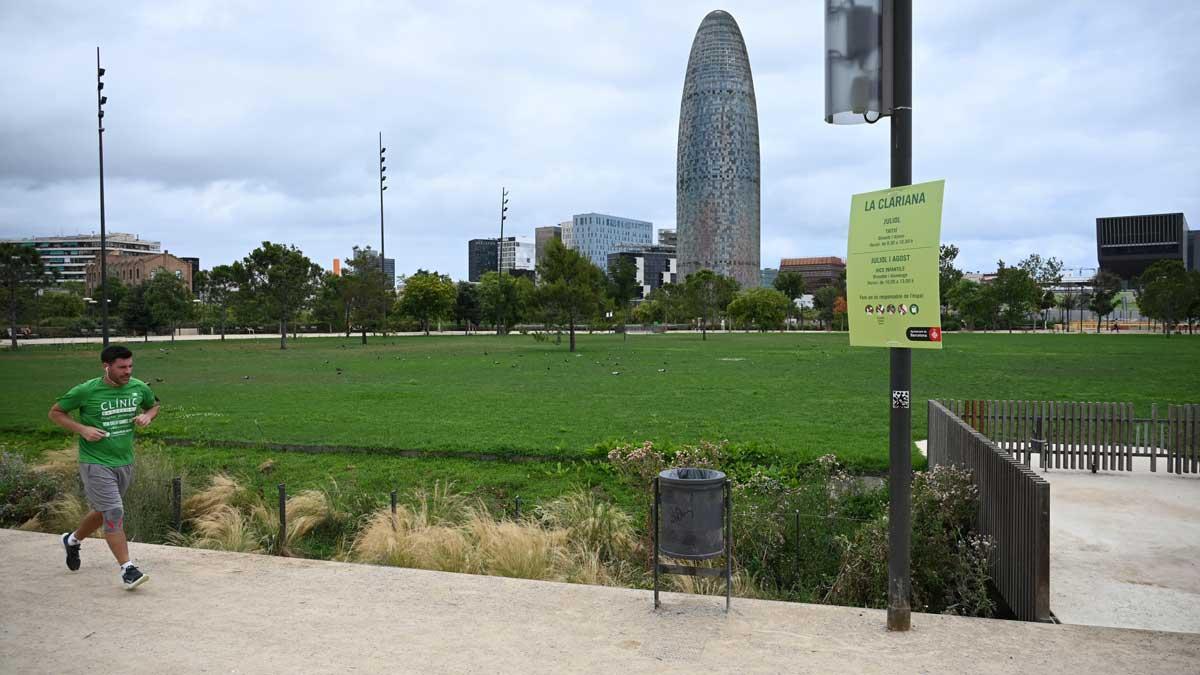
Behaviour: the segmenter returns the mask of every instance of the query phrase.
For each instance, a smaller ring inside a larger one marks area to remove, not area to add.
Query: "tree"
[[[1045,293],[1050,293],[1052,288],[1061,284],[1062,276],[1063,262],[1055,257],[1044,259],[1039,254],[1032,254],[1018,263],[1017,267],[1025,271],[1041,289],[1043,293],[1033,305],[1039,309],[1043,319],[1043,328],[1047,322],[1047,311],[1054,306],[1046,300]]]
[[[604,298],[605,277],[602,271],[576,250],[569,249],[558,240],[551,240],[544,258],[537,268],[538,283],[535,296],[539,305],[548,316],[556,317],[568,326],[570,351],[575,352],[575,328],[580,318],[590,316],[598,310]]]
[[[33,309],[39,291],[53,283],[53,277],[48,275],[40,256],[35,249],[15,244],[0,244],[0,300],[7,310],[9,321],[11,348],[16,349],[18,345],[16,340],[18,318],[22,313]]]
[[[418,272],[406,280],[398,308],[402,313],[417,319],[427,336],[430,331],[429,327],[432,320],[450,317],[455,311],[457,292],[454,283],[449,276],[418,269]]]
[[[1035,306],[1039,305],[1042,295],[1039,286],[1027,270],[1020,267],[1007,267],[1001,259],[998,263],[997,277],[991,284],[1000,307],[1000,313],[1010,333],[1015,325],[1023,321]]]
[[[633,320],[638,323],[645,324],[659,323],[665,320],[665,309],[663,301],[656,299],[647,299],[638,304],[632,311]]]
[[[244,306],[253,308],[260,314],[273,320],[278,320],[280,333],[280,349],[286,349],[287,324],[314,296],[322,270],[294,246],[286,246],[265,241],[233,268],[238,287],[238,295]]]
[[[193,281],[200,299],[205,305],[213,308],[216,312],[219,319],[221,341],[225,339],[227,321],[230,307],[237,291],[237,284],[233,268],[229,265],[219,265],[210,270],[201,272],[198,278]]]
[[[1107,271],[1101,271],[1092,278],[1092,293],[1087,307],[1097,315],[1097,333],[1101,332],[1101,323],[1104,317],[1111,313],[1116,305],[1115,299],[1121,290],[1122,280],[1116,275]]]
[[[144,336],[144,341],[148,341],[150,331],[157,331],[162,325],[157,317],[151,310],[146,298],[147,284],[139,284],[130,287],[123,297],[119,309],[124,326],[135,333],[141,332]]]
[[[843,327],[844,330],[846,328],[845,321],[847,313],[847,305],[846,300],[843,296],[838,296],[835,301],[834,306],[834,316]]]
[[[832,329],[832,321],[834,317],[834,313],[836,301],[839,296],[838,289],[834,286],[825,286],[816,290],[813,295],[813,301],[814,307],[817,311],[819,320],[825,325],[827,329]]]
[[[1192,303],[1194,290],[1181,260],[1159,260],[1151,265],[1138,279],[1136,290],[1139,307],[1143,315],[1162,322],[1167,335],[1183,319],[1187,317]]]
[[[472,324],[478,324],[481,318],[481,303],[478,285],[465,281],[459,281],[456,287],[456,295],[454,309],[454,320],[464,327],[464,333],[469,334]]]
[[[706,340],[706,331],[709,320],[724,312],[739,289],[737,280],[717,274],[710,270],[704,269],[687,276],[684,283],[684,291],[688,307],[694,316],[698,315],[701,321],[702,340]]]
[[[171,340],[173,343],[177,326],[190,315],[192,301],[191,294],[182,279],[171,272],[164,270],[158,270],[151,279],[144,284],[145,288],[144,297],[146,308],[153,317],[154,325],[171,327]]]
[[[388,305],[393,299],[390,285],[378,263],[379,257],[371,254],[369,249],[356,249],[355,255],[347,264],[346,270],[343,274],[342,289],[348,305],[348,321],[360,327],[362,345],[367,344],[367,330],[373,329],[382,331]]]
[[[1069,291],[1057,297],[1057,305],[1065,314],[1066,320],[1064,323],[1065,329],[1068,333],[1070,330],[1070,313],[1078,306],[1079,300],[1079,296]]]
[[[968,279],[962,278],[950,289],[947,300],[970,330],[975,330],[977,326],[990,326],[994,323],[999,307],[994,288]]]
[[[788,314],[788,308],[791,304],[784,292],[771,288],[758,287],[745,290],[738,293],[728,306],[728,312],[734,321],[743,326],[752,326],[761,331],[776,329],[782,325]]]
[[[1040,310],[1043,318],[1043,329],[1046,329],[1048,324],[1048,311],[1058,305],[1058,300],[1053,291],[1047,288],[1042,294],[1041,298],[1038,304]]]
[[[940,305],[944,308],[950,306],[949,296],[951,291],[963,277],[963,272],[954,266],[954,262],[959,252],[959,248],[954,245],[941,245],[939,249],[939,279]]]
[[[678,323],[688,321],[689,313],[685,287],[681,284],[670,283],[653,290],[643,304],[647,301],[652,301],[658,303],[659,320],[668,323]]]
[[[38,314],[42,317],[61,317],[69,319],[76,319],[83,315],[86,309],[83,297],[72,292],[50,291],[42,293],[38,302]]]
[[[608,296],[620,313],[623,339],[627,339],[625,328],[628,322],[631,302],[638,295],[639,285],[636,278],[637,272],[636,265],[631,257],[625,256],[618,256],[617,264],[610,271],[608,282]]]
[[[1186,312],[1186,316],[1189,334],[1193,334],[1193,328],[1196,323],[1200,321],[1200,270],[1193,270],[1188,272],[1188,279],[1191,290],[1190,292],[1191,302]]]
[[[803,276],[797,272],[781,272],[775,279],[773,283],[774,288],[785,295],[789,301],[788,312],[788,316],[799,315],[799,310],[795,301],[803,295],[805,291],[805,285]]]
[[[525,318],[533,302],[534,290],[533,284],[528,277],[513,277],[493,271],[486,273],[482,276],[478,287],[481,315],[491,320],[495,326],[499,336],[503,331],[503,327],[514,325]]]

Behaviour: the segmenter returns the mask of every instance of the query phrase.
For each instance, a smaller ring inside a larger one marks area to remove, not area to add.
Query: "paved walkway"
[[[62,565],[62,547],[53,535],[0,530],[0,557],[9,576],[0,587],[0,671],[7,673],[190,673],[195,672],[630,673],[916,673],[1085,672],[1090,673],[1194,673],[1200,658],[1200,635],[914,615],[911,633],[888,634],[883,611],[735,599],[731,614],[723,614],[723,598],[664,594],[664,608],[655,613],[649,591],[561,584],[134,544],[131,552],[153,579],[132,594],[119,589],[115,566],[99,540],[85,543],[83,569],[71,574]]]
[[[1063,623],[1200,633],[1200,474],[1167,474],[1162,460],[1156,473],[1150,473],[1150,458],[1134,458],[1132,472],[1038,469],[1038,455],[1032,454],[1030,465],[1051,484],[1051,517],[1050,608]],[[915,443],[924,455],[927,441]]]

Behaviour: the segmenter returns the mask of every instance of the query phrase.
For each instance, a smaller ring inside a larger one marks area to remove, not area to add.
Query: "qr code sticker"
[[[892,409],[906,409],[910,408],[910,392],[904,390],[892,391]]]

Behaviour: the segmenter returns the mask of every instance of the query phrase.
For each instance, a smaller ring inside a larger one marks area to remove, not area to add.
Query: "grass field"
[[[578,353],[524,336],[446,336],[374,339],[364,348],[355,339],[300,339],[281,352],[274,340],[130,344],[135,353],[134,375],[150,383],[165,404],[151,435],[192,438],[219,449],[222,440],[572,457],[615,443],[648,440],[667,446],[721,439],[794,462],[833,452],[856,470],[883,471],[887,455],[887,351],[848,348],[845,334],[712,334],[706,342],[694,334],[630,336],[581,335]],[[1134,402],[1142,412],[1151,404],[1200,401],[1200,340],[1158,335],[948,335],[942,352],[913,352],[913,439],[924,437],[926,398],[1012,398]],[[53,430],[45,414],[56,397],[78,382],[101,373],[95,346],[27,347],[0,353],[0,385],[5,393],[0,430],[19,435]],[[458,461],[427,459],[429,471]],[[211,450],[235,459],[248,451]]]

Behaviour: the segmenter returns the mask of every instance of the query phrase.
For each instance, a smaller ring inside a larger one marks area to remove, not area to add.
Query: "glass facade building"
[[[706,268],[735,279],[746,289],[760,284],[760,158],[756,100],[746,45],[737,23],[729,13],[719,10],[709,13],[700,24],[693,42],[686,71],[680,113],[677,162],[677,230],[680,277]]]
[[[469,239],[468,281],[473,282],[479,282],[484,274],[491,271],[498,271],[498,239],[494,238]]]
[[[564,245],[581,253],[602,270],[607,269],[609,255],[634,246],[652,245],[653,241],[653,224],[649,222],[598,213],[576,214],[570,224],[564,223],[562,229],[562,240]]]

